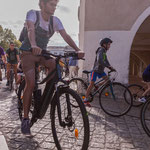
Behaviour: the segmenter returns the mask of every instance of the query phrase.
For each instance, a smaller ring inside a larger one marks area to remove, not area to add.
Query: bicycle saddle
[[[93,71],[83,70],[83,73],[88,74],[92,72]]]

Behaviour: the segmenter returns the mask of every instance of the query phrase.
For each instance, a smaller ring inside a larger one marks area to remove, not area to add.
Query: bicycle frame
[[[110,78],[110,74],[111,72],[112,71],[108,72],[108,79],[106,79],[106,80],[102,78],[103,79],[101,79],[95,83],[94,84],[95,89],[96,88],[98,84],[99,87],[95,90],[97,91],[94,91],[94,93],[91,93],[90,96],[93,97],[100,91],[104,88],[102,87],[104,87],[108,84],[110,83],[110,89],[113,97],[115,100],[115,97],[112,86],[112,82],[114,81],[116,77],[111,80]],[[103,82],[105,82],[101,85],[99,86],[100,83]]]
[[[66,81],[62,79],[61,74],[61,69],[59,63],[59,59],[60,61],[61,57],[57,57],[59,58],[56,58],[56,69],[51,72],[41,83],[37,83],[37,73],[34,75],[36,75],[35,79],[36,82],[35,91],[38,90],[38,84],[42,84],[46,82],[53,74],[53,73],[57,73],[56,74],[51,80],[47,82],[42,96],[40,101],[41,103],[40,108],[39,106],[38,110],[35,110],[36,113],[34,114],[32,119],[31,120],[31,127],[37,120],[38,119],[42,119],[44,116],[46,112],[49,105],[49,104],[53,104],[55,101],[57,105],[57,107],[59,122],[60,126],[65,127],[67,124],[68,128],[70,125],[71,127],[73,122],[72,119],[72,115],[69,97],[70,96],[66,94],[67,100],[66,98],[67,103],[67,107],[68,113],[66,120],[68,120],[68,123],[62,121],[61,112],[60,102],[59,102],[58,98],[59,90],[62,88],[66,88],[70,87],[68,86]],[[43,107],[44,104],[47,108],[44,110],[42,109]],[[58,85],[59,82],[65,83],[62,85]],[[55,56],[57,55],[53,55],[51,56]],[[43,106],[42,104],[43,101]]]

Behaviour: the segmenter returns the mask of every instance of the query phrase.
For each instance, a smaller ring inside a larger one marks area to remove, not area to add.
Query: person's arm
[[[105,52],[104,51],[100,51],[99,54],[98,59],[100,60],[98,60],[100,64],[101,64],[105,67],[106,67],[111,70],[114,71],[116,70],[110,65],[110,64],[107,58],[107,56]]]
[[[6,56],[4,55],[2,55],[2,59],[5,64],[6,64]]]
[[[70,46],[77,51],[81,51],[80,50],[70,36],[66,33],[65,29],[61,30],[59,32],[63,38],[66,42],[66,44],[67,42],[69,46]]]
[[[15,55],[17,56],[17,61],[20,62],[20,58],[19,55]]]
[[[67,44],[68,42],[68,45],[72,47],[72,48],[78,52],[78,56],[79,58],[83,58],[84,56],[84,52],[79,49],[71,37],[66,33],[65,29],[61,30],[59,32],[63,38],[66,42]]]
[[[27,26],[28,36],[31,46],[33,55],[34,54],[35,55],[39,55],[40,54],[42,50],[37,46],[35,39],[35,27],[33,22],[29,21],[27,21]]]

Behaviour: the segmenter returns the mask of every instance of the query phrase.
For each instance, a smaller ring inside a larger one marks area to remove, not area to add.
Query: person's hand
[[[32,54],[35,55],[40,55],[42,51],[42,49],[37,46],[32,46]]]
[[[79,51],[77,52],[78,54],[78,58],[83,58],[85,54],[83,51]]]
[[[111,65],[109,68],[112,72],[116,72],[116,71]]]

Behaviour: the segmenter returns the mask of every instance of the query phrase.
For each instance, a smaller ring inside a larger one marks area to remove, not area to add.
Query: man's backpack
[[[19,39],[20,42],[23,42],[27,34],[27,28],[25,24],[20,34]],[[36,17],[37,19],[35,23],[35,27],[39,24],[40,18],[39,19],[40,15],[39,17],[39,13],[40,12],[36,11]],[[52,28],[53,30],[53,16],[50,17],[49,32]]]

